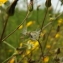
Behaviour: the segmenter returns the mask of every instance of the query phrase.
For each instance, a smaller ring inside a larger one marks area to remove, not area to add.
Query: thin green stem
[[[15,50],[16,50],[16,48],[10,44],[5,41],[3,41],[3,43]]]
[[[9,16],[10,15],[6,15],[5,18],[5,23],[3,29],[0,40],[1,43],[3,38],[3,37],[5,33],[6,28]]]
[[[43,29],[44,23],[47,15],[48,9],[49,8],[47,8],[44,18],[42,22],[42,23],[39,35],[38,39],[38,43],[39,43],[42,54],[43,57],[43,53],[42,46],[40,40],[40,35]]]
[[[43,50],[45,50],[48,40],[50,33],[51,32],[53,25],[50,26],[50,29],[48,33],[47,38],[46,37],[45,44],[44,44],[44,49]],[[44,52],[44,51],[43,51]]]
[[[5,63],[15,55],[13,53],[12,55],[2,62],[3,63]]]
[[[2,41],[4,41],[5,40],[15,32],[16,32],[21,25],[25,22],[28,17],[30,13],[29,11],[26,16],[20,25],[10,33],[8,34],[10,35],[5,36],[7,37],[4,37]]]

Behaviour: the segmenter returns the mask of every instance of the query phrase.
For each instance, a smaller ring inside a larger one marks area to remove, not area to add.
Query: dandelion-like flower
[[[10,63],[14,63],[15,61],[15,57],[14,57],[8,62]]]
[[[47,56],[43,58],[43,62],[46,63],[49,61],[49,57]]]
[[[0,0],[0,6],[8,1],[9,0]]]
[[[60,36],[60,34],[58,32],[55,36],[55,38],[59,38]]]
[[[31,21],[29,21],[26,26],[28,27],[32,25],[34,23]]]
[[[28,43],[29,48],[32,50],[36,49],[37,48],[39,44],[37,40],[29,40]]]
[[[22,29],[23,27],[23,25],[22,25],[17,29]]]

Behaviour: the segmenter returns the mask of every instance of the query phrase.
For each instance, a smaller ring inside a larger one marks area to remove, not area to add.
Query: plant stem
[[[14,54],[11,55],[11,56],[2,62],[3,63],[5,63],[6,62],[14,56]]]
[[[15,50],[17,49],[5,41],[2,42],[4,43],[13,49]]]
[[[48,7],[45,13],[44,19],[43,19],[40,31],[39,35],[38,40],[40,47],[42,54],[43,57],[43,53],[42,46],[40,40],[40,35],[43,29],[44,23],[47,15],[48,9]]]
[[[13,34],[13,33],[17,31],[20,26],[25,22],[28,17],[30,13],[29,11],[26,16],[20,25],[10,33],[8,33],[10,34],[3,38],[5,39],[1,40],[3,41]]]
[[[0,40],[1,43],[6,29],[6,28],[9,16],[10,15],[6,15],[5,19],[5,23],[3,29]]]

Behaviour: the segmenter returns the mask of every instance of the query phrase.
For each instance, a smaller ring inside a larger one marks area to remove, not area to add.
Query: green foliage
[[[37,63],[39,62],[40,63],[44,62],[42,63],[49,62],[47,63],[57,62],[55,63],[59,62],[63,54],[62,55],[61,51],[63,52],[61,49],[63,48],[62,45],[63,47],[62,38],[63,40],[63,36],[60,36],[61,33],[62,35],[63,29],[62,31],[63,27],[62,25],[63,25],[62,21],[63,23],[63,16],[61,15],[59,19],[59,17],[57,18],[58,15],[62,13],[57,13],[57,15],[48,11],[49,12],[45,12],[48,10],[44,9],[39,9],[37,10],[32,11],[29,15],[25,20],[25,21],[19,29],[18,27],[18,30],[11,35],[4,41],[3,42],[0,47],[0,62],[4,61],[7,58],[11,56],[13,56],[7,61],[11,61],[9,62],[12,63],[13,59],[15,62],[15,59],[17,59],[16,61],[20,63],[20,62],[24,63],[26,62],[31,63],[35,62],[33,63],[37,62]],[[26,11],[18,10],[17,7],[14,15],[14,16],[9,17],[9,18],[6,29],[5,36],[3,37],[5,37],[15,29],[16,29],[16,27],[22,23],[24,18],[25,18],[27,13]],[[1,13],[0,18],[1,21],[0,22],[1,23],[0,28],[1,31],[0,32],[1,35],[3,27],[4,24],[2,24],[3,22],[2,23],[3,19],[2,19],[3,17],[1,16],[6,15],[5,12],[3,13]],[[50,25],[47,24],[51,23],[50,24]],[[51,14],[52,16],[49,15]]]

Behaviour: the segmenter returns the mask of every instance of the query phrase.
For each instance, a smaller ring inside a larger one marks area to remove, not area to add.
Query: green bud
[[[50,7],[51,5],[51,0],[46,0],[45,5],[47,6],[45,7]]]

